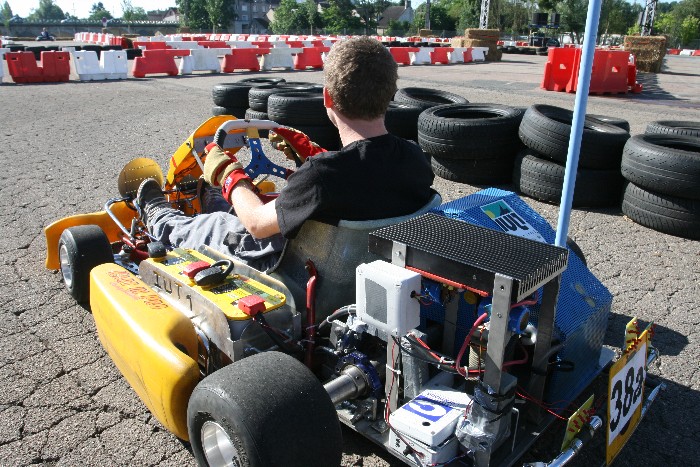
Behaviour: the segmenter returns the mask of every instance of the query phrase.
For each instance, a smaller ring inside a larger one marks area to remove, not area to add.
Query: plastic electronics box
[[[394,336],[400,337],[420,325],[420,305],[418,300],[412,297],[413,293],[421,293],[421,275],[382,260],[378,260],[371,263],[359,265],[356,270],[356,288],[357,317],[365,323]]]

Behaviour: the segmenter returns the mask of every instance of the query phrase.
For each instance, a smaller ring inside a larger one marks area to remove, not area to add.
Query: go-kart
[[[46,35],[42,34],[36,37],[35,41],[55,41],[55,37],[54,36],[47,33]]]
[[[285,178],[293,171],[271,162],[264,153],[258,131],[277,128],[277,123],[218,116],[206,121],[175,151],[165,178],[156,162],[143,158],[128,163],[119,176],[120,196],[107,202],[103,211],[64,218],[46,227],[48,269],[60,269],[67,289],[78,301],[89,303],[102,344],[121,372],[155,417],[177,437],[189,441],[198,464],[217,466],[339,466],[342,450],[341,423],[369,438],[408,465],[513,465],[525,456],[537,438],[559,418],[568,419],[558,456],[549,465],[564,465],[602,426],[607,426],[607,463],[616,457],[662,386],[649,387],[645,373],[657,355],[651,343],[652,328],[630,323],[620,359],[602,345],[612,298],[574,253],[546,242],[550,227],[513,194],[493,189],[442,205],[438,195],[414,215],[371,221],[343,221],[334,226],[307,220],[296,239],[288,241],[277,265],[263,272],[206,247],[190,251],[156,242],[148,233],[132,200],[141,180],[151,176],[162,182],[169,202],[192,216],[200,211],[196,190],[206,144],[214,140],[231,153],[249,149],[251,159],[244,170],[254,178],[267,174]],[[609,389],[594,396],[591,389],[603,378]]]

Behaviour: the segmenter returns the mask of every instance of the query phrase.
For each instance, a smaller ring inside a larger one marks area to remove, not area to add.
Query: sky
[[[60,7],[65,13],[69,13],[79,18],[85,18],[89,16],[93,4],[97,4],[100,0],[54,0],[54,3]],[[39,0],[7,0],[13,12],[21,17],[26,17],[35,9],[39,6]],[[132,7],[142,7],[145,11],[160,10],[164,10],[175,5],[175,0],[131,0]],[[118,18],[122,16],[121,0],[101,0],[104,6],[113,16]]]

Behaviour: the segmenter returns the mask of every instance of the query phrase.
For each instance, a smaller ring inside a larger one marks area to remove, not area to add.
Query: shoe
[[[226,201],[221,193],[221,188],[212,186],[207,183],[202,176],[199,178],[196,190],[196,195],[199,201],[201,213],[210,213],[220,211],[228,211],[232,206]]]
[[[149,178],[142,181],[138,189],[134,202],[139,212],[144,223],[148,225],[148,218],[153,216],[157,212],[165,208],[173,208],[166,199],[162,191],[160,184],[153,178]]]

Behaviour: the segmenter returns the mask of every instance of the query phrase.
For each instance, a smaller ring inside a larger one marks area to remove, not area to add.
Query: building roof
[[[388,26],[390,20],[398,20],[403,14],[406,9],[404,6],[390,6],[383,12],[377,24],[379,26]]]

